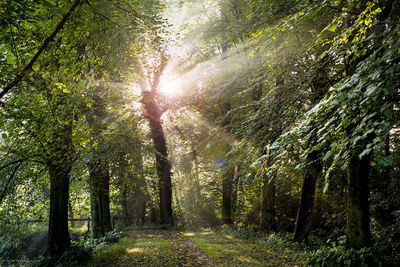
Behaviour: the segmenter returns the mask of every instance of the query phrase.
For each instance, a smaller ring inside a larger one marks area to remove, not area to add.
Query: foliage
[[[331,242],[328,240],[328,245],[314,251],[310,254],[307,264],[314,266],[338,266],[336,265],[345,266],[382,266],[382,264],[371,248],[364,248],[357,250],[353,248],[347,249],[345,242],[345,236],[343,236],[336,242]]]
[[[80,244],[76,243],[75,243],[69,248],[58,258],[57,259],[44,257],[38,260],[38,261],[34,266],[42,267],[53,266],[81,266],[81,264],[89,261],[92,249],[92,248],[85,247]]]
[[[106,233],[106,235],[105,236],[94,239],[91,239],[85,242],[85,245],[88,246],[88,244],[95,247],[103,247],[107,245],[113,244],[118,242],[123,236],[122,232],[118,232],[115,228],[113,231]]]

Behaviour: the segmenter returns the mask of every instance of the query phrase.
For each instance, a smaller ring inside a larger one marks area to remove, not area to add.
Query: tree
[[[142,98],[141,102],[143,105],[145,116],[149,121],[151,135],[156,152],[157,174],[159,178],[160,217],[160,222],[163,224],[167,224],[174,225],[172,209],[172,195],[171,172],[171,165],[168,159],[168,152],[163,129],[161,122],[161,117],[164,111],[157,102],[157,95],[158,97],[160,79],[167,63],[167,58],[162,54],[159,65],[153,74],[153,78],[149,86],[147,82],[144,78],[144,71],[140,69],[139,74],[140,85],[142,92]]]

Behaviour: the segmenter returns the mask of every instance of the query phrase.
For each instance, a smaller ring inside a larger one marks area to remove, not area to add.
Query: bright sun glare
[[[165,94],[169,96],[174,96],[178,94],[180,89],[179,88],[180,86],[178,82],[176,81],[169,81],[167,82],[166,82],[161,86],[160,91]]]

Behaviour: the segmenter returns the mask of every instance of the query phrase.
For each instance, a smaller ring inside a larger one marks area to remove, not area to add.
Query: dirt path
[[[206,254],[190,240],[181,234],[177,233],[155,233],[135,231],[129,231],[128,234],[137,236],[139,238],[147,237],[148,238],[158,238],[163,239],[169,242],[174,250],[175,254],[178,258],[177,266],[215,266],[211,258]]]
[[[127,235],[117,247],[124,249],[118,257],[113,257],[113,251],[108,256],[113,260],[105,265],[94,265],[97,266],[111,266],[126,267],[135,266],[168,267],[183,266],[187,267],[208,266],[269,266],[273,267],[282,266],[301,266],[290,257],[289,253],[275,250],[262,243],[255,242],[248,240],[237,238],[228,232],[215,232],[210,230],[178,232],[173,230],[149,230],[136,230],[126,231]],[[101,256],[107,257],[106,251]],[[105,262],[100,259],[99,262]]]

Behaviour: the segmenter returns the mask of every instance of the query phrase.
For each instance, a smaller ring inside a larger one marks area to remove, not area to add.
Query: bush
[[[364,248],[357,250],[352,248],[348,249],[346,247],[345,235],[339,238],[337,242],[330,242],[328,239],[328,246],[324,246],[317,250],[312,252],[307,260],[307,264],[314,266],[382,266],[382,264],[378,258],[373,252],[371,248]]]
[[[86,241],[86,246],[90,246],[91,245],[96,247],[97,246],[103,246],[115,243],[117,243],[123,235],[122,232],[119,232],[115,229],[110,232],[106,233],[106,235],[102,237]]]
[[[249,225],[245,227],[240,229],[236,229],[231,233],[236,237],[242,239],[251,240],[255,239],[259,239],[265,236],[265,234],[261,231],[257,225]]]
[[[36,265],[38,267],[44,267],[57,266],[62,267],[77,266],[82,264],[82,263],[90,261],[93,248],[84,246],[81,242],[73,242],[70,248],[69,248],[58,258],[42,257]]]
[[[94,250],[99,248],[102,249],[111,245],[118,242],[122,236],[122,232],[118,232],[114,229],[113,231],[109,232],[103,237],[92,239],[83,237],[78,241],[72,241],[71,247],[66,250],[59,258],[51,258],[45,257],[41,258],[36,266],[40,267],[55,266],[65,267],[70,266],[81,266],[82,264],[91,260],[91,255]]]

